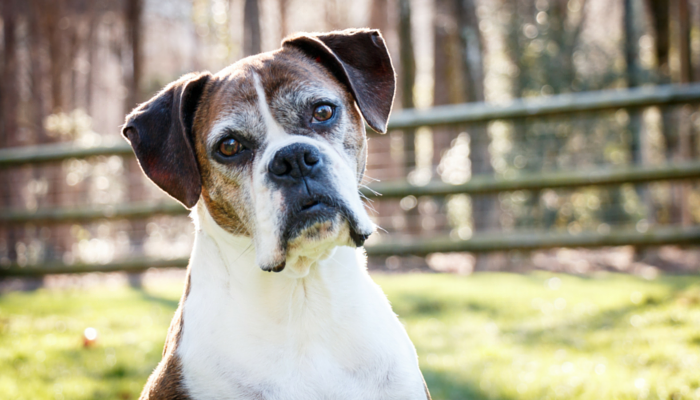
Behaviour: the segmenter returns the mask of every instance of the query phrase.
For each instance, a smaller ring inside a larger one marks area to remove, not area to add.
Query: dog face
[[[281,272],[286,266],[302,272],[313,262],[328,255],[338,245],[361,246],[374,229],[359,196],[358,185],[364,173],[367,147],[363,117],[373,129],[384,133],[394,94],[394,72],[382,36],[374,30],[349,30],[320,35],[302,34],[286,39],[281,49],[244,59],[213,75],[206,73],[185,75],[128,115],[123,132],[133,147],[142,169],[157,185],[189,208],[202,201],[216,223],[232,234],[251,237],[255,246],[257,263],[264,270]]]

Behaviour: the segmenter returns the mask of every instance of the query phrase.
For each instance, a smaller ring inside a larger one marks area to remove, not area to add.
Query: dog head
[[[361,246],[374,229],[361,201],[358,189],[366,165],[367,143],[363,119],[375,130],[384,133],[395,93],[395,75],[385,44],[378,31],[362,29],[318,34],[299,34],[285,39],[280,50],[246,58],[213,75],[207,72],[185,75],[128,115],[122,132],[130,143],[144,172],[159,187],[189,208],[201,201],[217,224],[232,234],[251,237],[255,246],[257,263],[263,270],[280,271],[287,265],[307,265],[327,255],[338,245]]]

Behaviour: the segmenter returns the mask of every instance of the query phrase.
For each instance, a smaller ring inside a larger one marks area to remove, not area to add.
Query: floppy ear
[[[290,46],[298,48],[327,67],[341,83],[345,84],[353,95],[365,120],[375,130],[382,133],[386,132],[387,124],[393,101],[395,89],[395,75],[391,60],[384,41],[378,30],[363,29],[350,29],[324,34],[313,34],[303,33],[290,36],[283,41],[283,46]]]
[[[195,114],[206,84],[211,77],[209,72],[198,74],[189,74],[170,84],[150,100],[140,105],[127,116],[122,132],[131,145],[143,171],[157,186],[189,208],[193,207],[198,201],[201,191],[201,179],[194,151],[192,129]]]

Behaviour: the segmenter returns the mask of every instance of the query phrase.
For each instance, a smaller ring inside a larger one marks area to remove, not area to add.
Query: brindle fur
[[[194,121],[195,150],[202,178],[202,195],[208,210],[216,222],[229,232],[239,235],[251,236],[249,227],[253,222],[245,219],[254,213],[246,207],[252,203],[238,182],[240,175],[234,174],[212,162],[205,132],[209,132],[219,116],[235,110],[244,117],[248,132],[263,136],[265,127],[257,111],[257,98],[254,86],[250,82],[251,72],[256,72],[264,84],[268,106],[278,123],[293,134],[314,135],[312,131],[299,128],[297,109],[288,101],[314,81],[344,96],[345,104],[354,105],[354,98],[335,77],[319,63],[309,57],[300,50],[293,47],[285,47],[277,51],[261,55],[235,64],[217,74],[211,79]],[[356,107],[347,107],[351,129],[337,129],[333,134],[339,136],[347,152],[357,163],[359,176],[361,176],[366,162],[366,141],[360,113]],[[260,154],[265,148],[260,148]]]

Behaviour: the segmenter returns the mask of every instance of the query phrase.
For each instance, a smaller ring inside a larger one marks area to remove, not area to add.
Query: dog
[[[190,209],[195,226],[195,238],[182,297],[168,332],[162,359],[148,380],[140,399],[300,399],[430,399],[414,347],[380,288],[370,279],[362,246],[375,228],[364,207],[358,189],[365,170],[367,154],[366,124],[384,134],[394,98],[395,74],[385,43],[378,30],[355,29],[318,34],[300,33],[284,39],[280,49],[245,58],[214,74],[207,72],[187,74],[129,113],[121,131],[131,145],[143,171],[156,185]]]

